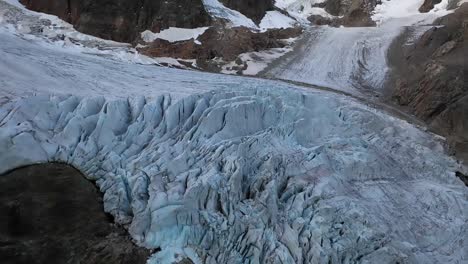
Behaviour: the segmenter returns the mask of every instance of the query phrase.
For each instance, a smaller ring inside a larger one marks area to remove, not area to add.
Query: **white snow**
[[[294,27],[294,26],[297,22],[293,19],[283,14],[278,11],[267,11],[260,23],[259,26],[261,29],[282,28],[289,28]]]
[[[142,39],[146,42],[152,42],[157,39],[161,39],[166,40],[170,42],[174,42],[188,40],[193,39],[198,45],[202,43],[196,39],[205,32],[209,27],[202,27],[190,29],[191,28],[183,28],[171,27],[158,33],[154,33],[148,30],[141,33]]]
[[[257,25],[249,18],[239,12],[235,10],[230,9],[226,7],[221,3],[217,0],[203,0],[205,8],[209,14],[215,17],[227,20],[231,27],[238,27],[242,26],[253,29],[258,29]]]

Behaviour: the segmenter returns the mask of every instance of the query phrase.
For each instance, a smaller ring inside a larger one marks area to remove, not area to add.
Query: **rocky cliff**
[[[3,264],[39,264],[43,263],[56,264],[66,263],[73,264],[83,263],[92,264],[106,263],[125,264],[144,264],[151,252],[133,244],[124,229],[113,224],[111,216],[105,214],[102,202],[102,196],[97,188],[90,182],[85,179],[81,173],[69,166],[60,164],[45,164],[25,167],[0,176],[0,243],[0,259]]]
[[[335,16],[334,18],[326,17],[319,15],[314,15],[308,18],[312,23],[321,25],[326,24],[333,26],[339,26],[341,25],[353,27],[360,26],[375,26],[375,22],[371,18],[372,12],[377,4],[381,4],[381,0],[328,0],[321,3],[316,4],[313,6],[324,8],[330,15]]]
[[[453,13],[436,20],[433,27],[425,33],[420,39],[409,45],[403,45],[411,34],[410,29],[397,39],[389,53],[389,60],[393,67],[394,78],[389,82],[393,97],[400,105],[407,106],[414,114],[428,123],[432,129],[441,134],[447,136],[457,155],[468,161],[468,63],[467,59],[468,49],[467,37],[468,33],[468,4],[464,4]]]
[[[124,42],[133,42],[139,33],[147,29],[156,32],[169,27],[175,27],[192,28],[210,25],[211,18],[205,10],[202,0],[184,0],[168,1],[158,0],[154,1],[142,0],[137,1],[119,0],[73,0],[65,1],[43,0],[20,0],[24,5],[30,9],[56,15],[74,25],[78,31],[103,38]]]
[[[220,0],[223,4],[231,9],[236,10],[240,12],[246,16],[252,19],[254,22],[259,23],[264,16],[267,11],[274,10],[274,0]]]

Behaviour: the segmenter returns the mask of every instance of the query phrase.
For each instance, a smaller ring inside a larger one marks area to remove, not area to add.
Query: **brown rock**
[[[409,110],[428,123],[433,130],[445,136],[459,157],[468,162],[468,60],[466,60],[468,52],[468,44],[466,40],[468,33],[467,23],[468,11],[468,4],[464,4],[453,13],[439,19],[434,23],[438,26],[429,30],[417,41],[411,45],[402,45],[407,41],[404,34],[393,43],[389,53],[389,61],[392,66],[392,78],[388,85],[393,97],[399,104],[408,106]]]

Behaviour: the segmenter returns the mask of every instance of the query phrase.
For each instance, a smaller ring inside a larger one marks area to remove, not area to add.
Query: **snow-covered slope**
[[[307,18],[312,15],[320,15],[326,17],[333,17],[322,8],[316,7],[312,7],[316,4],[324,3],[327,0],[275,0],[275,4],[277,7],[286,11],[293,17],[299,21],[307,24],[308,22]]]
[[[326,26],[309,28],[295,51],[279,60],[265,75],[272,77],[320,85],[354,93],[368,92],[378,94],[382,92],[383,85],[389,69],[387,63],[387,51],[391,43],[402,31],[406,27],[411,26],[418,28],[412,31],[419,34],[415,38],[428,29],[426,25],[431,23],[435,18],[447,14],[446,5],[437,5],[434,10],[426,14],[419,13],[418,9],[423,1],[417,0],[393,0],[384,2],[376,7],[372,18],[378,23],[378,27],[334,28]]]
[[[118,222],[128,225],[130,234],[142,246],[162,249],[151,258],[150,263],[168,263],[187,256],[196,263],[396,263],[460,263],[467,259],[468,190],[454,173],[464,169],[444,153],[440,139],[405,122],[343,96],[303,89],[273,81],[241,78],[135,64],[106,57],[70,51],[12,31],[5,31],[0,34],[0,92],[4,99],[0,106],[0,173],[27,164],[56,161],[70,163],[96,182],[104,195],[105,210],[113,214]]]
[[[243,26],[249,28],[258,29],[257,25],[249,18],[239,12],[235,10],[230,9],[225,6],[217,0],[203,0],[205,8],[209,14],[216,18],[220,18],[226,20],[230,26],[235,27]]]

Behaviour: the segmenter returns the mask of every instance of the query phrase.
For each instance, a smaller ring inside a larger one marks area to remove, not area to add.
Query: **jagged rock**
[[[375,26],[375,22],[371,18],[372,12],[377,4],[381,2],[380,0],[328,0],[324,2],[313,5],[315,6],[325,8],[326,11],[336,17],[332,18],[320,18],[315,15],[309,18],[312,23],[317,22],[320,24],[327,24],[333,26],[339,26],[341,25],[351,27]]]
[[[421,7],[419,9],[420,12],[425,13],[426,13],[433,9],[435,5],[440,3],[442,1],[440,0],[425,0]]]
[[[45,164],[22,168],[0,176],[0,259],[3,264],[40,264],[45,263],[56,264],[67,263],[71,264],[86,263],[93,264],[106,263],[129,264],[145,263],[151,251],[133,245],[128,233],[122,228],[112,224],[112,217],[105,214],[103,210],[102,196],[98,189],[90,182],[86,180],[80,172],[64,164]]]
[[[206,26],[210,24],[211,18],[205,10],[202,0],[184,0],[166,1],[162,0],[150,1],[146,0],[142,1],[116,0],[117,1],[95,0],[71,0],[67,1],[33,0],[20,0],[30,9],[56,15],[74,25],[78,31],[103,38],[124,42],[132,42],[138,37],[139,33],[145,30],[150,30],[156,32],[169,27],[179,27],[192,28]]]
[[[267,11],[274,10],[274,0],[220,0],[223,4],[231,9],[237,10],[246,16],[250,18],[256,23],[258,24],[264,16]]]
[[[197,65],[204,70],[219,72],[219,68],[209,61],[215,58],[221,58],[227,61],[233,61],[237,59],[238,55],[247,52],[258,51],[273,48],[283,48],[286,44],[281,40],[299,36],[302,31],[300,28],[276,29],[271,29],[265,32],[252,32],[250,29],[242,27],[231,28],[219,27],[211,27],[197,39],[203,44],[199,45],[192,40],[170,43],[164,40],[157,40],[139,49],[142,54],[157,57],[172,57],[186,59],[197,59]]]
[[[308,16],[308,21],[312,23],[314,25],[319,25],[317,26],[324,25],[328,25],[336,27],[340,26],[339,19],[321,16],[322,15],[313,15],[309,17]]]
[[[466,41],[467,31],[468,4],[464,4],[452,14],[450,14],[435,21],[435,26],[423,34],[421,38],[412,45],[402,45],[406,40],[404,35],[392,45],[389,54],[389,60],[393,65],[393,78],[390,82],[390,87],[393,91],[393,96],[399,104],[407,106],[419,117],[424,120],[436,131],[448,137],[457,154],[464,159],[468,161],[468,105],[467,101],[468,87],[466,76],[468,76],[468,62],[465,58],[468,46]]]

